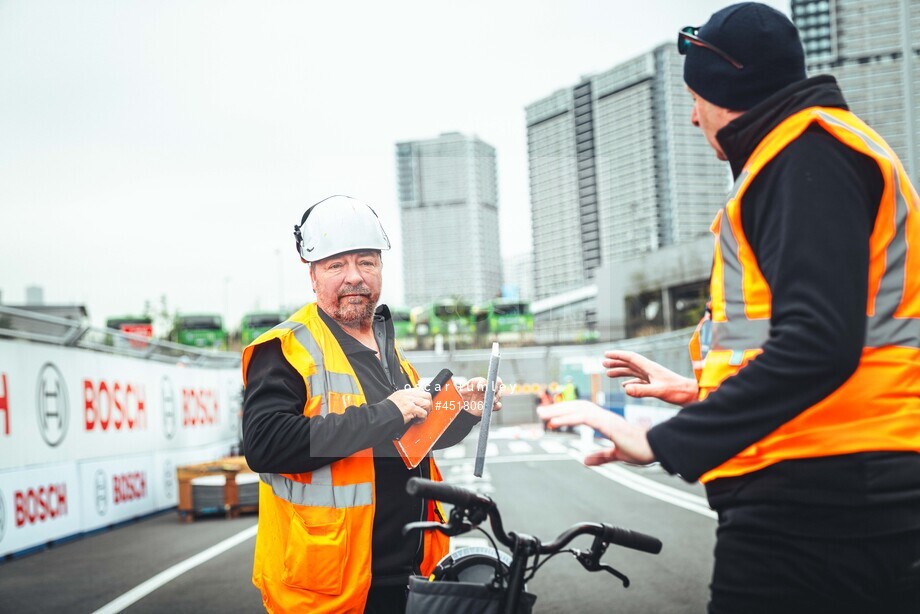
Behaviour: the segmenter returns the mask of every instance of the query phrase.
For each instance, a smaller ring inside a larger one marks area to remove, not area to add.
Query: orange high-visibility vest
[[[768,134],[756,148],[740,174],[724,209],[719,211],[711,228],[716,237],[711,284],[711,322],[702,321],[691,343],[691,361],[703,367],[697,376],[701,401],[760,354],[769,334],[772,303],[771,291],[762,274],[742,228],[741,215],[744,194],[758,173],[781,151],[815,122],[845,145],[876,160],[886,181],[870,243],[866,338],[859,365],[850,378],[834,392],[758,442],[701,477],[701,482],[747,474],[784,460],[875,451],[920,451],[920,199],[899,159],[878,135],[851,112],[835,108],[812,107],[791,115]],[[701,348],[706,326],[712,326],[708,352]]]
[[[368,448],[312,472],[297,474],[261,474],[258,528],[252,581],[261,591],[265,608],[270,612],[297,612],[326,613],[363,612],[371,580],[372,533],[376,499],[373,451]],[[361,386],[346,356],[332,333],[319,316],[316,304],[311,302],[283,323],[262,335],[243,351],[242,365],[244,384],[253,347],[272,339],[280,339],[285,358],[303,376],[307,391],[304,416],[314,416],[341,413],[349,406],[359,406],[367,402]],[[428,576],[449,549],[449,538],[436,531],[429,531],[424,534],[422,574]],[[427,501],[427,520],[444,521],[443,512],[435,501]],[[413,385],[417,384],[419,375],[397,350],[399,362]],[[431,480],[442,480],[434,459],[429,458]]]

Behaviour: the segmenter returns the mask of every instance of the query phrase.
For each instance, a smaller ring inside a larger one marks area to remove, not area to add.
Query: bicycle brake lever
[[[417,531],[436,530],[442,530],[448,526],[437,522],[429,521],[416,521],[404,525],[402,532],[403,536],[406,536],[411,533]]]
[[[628,577],[615,569],[608,565],[600,565],[598,571],[602,570],[607,572],[621,580],[624,588],[628,588],[630,585],[630,581]]]
[[[622,581],[624,588],[628,588],[630,584],[629,578],[617,570],[608,565],[600,564],[598,558],[591,552],[579,551],[575,553],[575,557],[586,570],[592,572],[605,571],[616,577]]]
[[[416,531],[437,530],[448,536],[456,536],[470,531],[473,527],[467,523],[463,523],[459,525],[451,523],[444,524],[432,521],[416,521],[405,525],[402,530],[403,536],[407,536],[410,533]]]

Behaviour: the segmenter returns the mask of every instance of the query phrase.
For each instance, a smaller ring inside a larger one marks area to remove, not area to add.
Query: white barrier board
[[[241,380],[238,368],[206,368],[156,362],[81,349],[12,340],[0,340],[0,557],[65,537],[127,520],[178,504],[176,467],[225,457],[240,437]]]
[[[166,364],[78,349],[15,341],[0,341],[0,470],[27,466],[196,447],[209,443],[238,438],[241,382],[238,369],[209,369]]]
[[[79,532],[81,515],[77,469],[75,463],[63,463],[30,470],[0,472],[0,556],[40,545]]]

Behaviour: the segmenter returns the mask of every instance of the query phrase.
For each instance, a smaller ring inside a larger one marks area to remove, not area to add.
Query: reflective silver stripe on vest
[[[861,130],[846,124],[823,112],[818,112],[819,116],[826,121],[844,129],[857,136],[875,154],[889,161],[892,165],[895,194],[894,228],[896,233],[886,248],[885,271],[881,279],[875,305],[875,315],[868,319],[865,344],[868,348],[891,345],[920,348],[920,318],[895,318],[894,314],[903,299],[908,247],[906,236],[907,220],[909,209],[900,181],[902,168],[900,162],[887,151]]]
[[[313,483],[307,484],[295,481],[278,474],[260,473],[260,479],[271,487],[274,495],[292,504],[307,506],[339,508],[347,508],[371,505],[373,500],[373,486],[371,482],[334,486],[330,483],[317,482],[317,477],[331,477],[330,467],[327,466],[319,470],[312,472]]]
[[[728,200],[733,200],[737,195],[741,188],[744,184],[750,174],[750,171],[744,168],[735,181],[731,190],[728,197]]]
[[[712,321],[712,334],[711,349],[739,351],[759,348],[763,346],[769,338],[770,320],[766,319],[746,320],[723,322]]]
[[[373,500],[373,484],[369,482],[337,486],[333,485],[331,464],[311,472],[311,483],[307,484],[290,479],[278,474],[264,473],[260,475],[261,480],[270,486],[275,496],[296,505],[343,508],[371,505]],[[356,380],[351,374],[331,372],[325,368],[323,352],[311,331],[303,323],[288,321],[275,327],[290,330],[299,343],[303,346],[316,366],[316,372],[307,378],[310,389],[309,396],[321,396],[321,415],[327,416],[329,404],[328,397],[329,392],[344,394],[360,394]]]
[[[355,379],[351,374],[332,372],[325,368],[324,361],[324,354],[311,331],[302,323],[289,321],[281,324],[276,328],[287,328],[308,353],[316,366],[316,372],[307,378],[310,389],[310,396],[322,396],[320,415],[324,416],[328,415],[328,393],[332,391],[342,394],[361,394]]]
[[[719,236],[723,267],[723,293],[725,304],[725,316],[727,321],[712,321],[711,350],[732,350],[733,354],[729,363],[736,366],[742,363],[744,350],[762,347],[769,335],[770,319],[749,319],[746,315],[743,288],[743,273],[739,255],[738,241],[731,224],[726,206],[720,227]],[[747,177],[746,170],[739,178],[739,185],[735,188],[732,198],[736,195],[742,179]]]
[[[747,320],[745,309],[743,289],[743,272],[738,253],[739,249],[738,242],[728,216],[727,206],[720,227],[720,237],[723,265],[723,293],[725,304],[725,316],[729,322]]]

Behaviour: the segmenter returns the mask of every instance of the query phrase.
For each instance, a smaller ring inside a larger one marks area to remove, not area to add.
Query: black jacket
[[[770,336],[761,354],[705,400],[685,407],[674,418],[650,430],[649,443],[664,468],[692,482],[784,424],[834,391],[856,370],[864,346],[870,238],[885,182],[875,161],[845,146],[818,125],[813,125],[769,162],[753,181],[743,198],[742,227],[773,296]],[[744,500],[777,500],[835,505],[869,504],[881,498],[920,498],[920,453],[868,453],[782,462],[744,477],[711,481],[706,490],[715,509]],[[788,116],[810,106],[848,108],[834,78],[824,75],[792,84],[731,122],[716,134],[736,177],[762,138]]]

